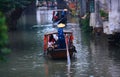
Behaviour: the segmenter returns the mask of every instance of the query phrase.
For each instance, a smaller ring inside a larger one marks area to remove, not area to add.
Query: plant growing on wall
[[[81,26],[82,30],[82,31],[86,32],[90,32],[91,30],[90,26],[89,25],[89,14],[85,14],[87,15],[81,19],[82,28]]]
[[[100,16],[101,16],[103,20],[108,20],[108,13],[103,10],[100,10]]]
[[[7,47],[8,41],[7,28],[6,24],[5,23],[5,18],[1,12],[0,13],[0,60],[3,60],[4,55],[8,54],[9,52],[10,54],[10,51]]]

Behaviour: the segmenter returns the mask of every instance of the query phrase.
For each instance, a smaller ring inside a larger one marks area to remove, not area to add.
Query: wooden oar
[[[66,44],[66,48],[67,52],[66,50],[67,54],[67,61],[68,65],[71,65],[70,56],[68,46],[68,37],[66,35],[65,40]]]
[[[64,17],[62,18],[56,22],[52,24],[57,25],[61,22],[59,21],[62,21]]]
[[[66,35],[65,40],[66,44],[66,48],[67,52],[66,50],[67,54],[67,59],[68,67],[67,65],[68,69],[67,67],[68,72],[67,70],[68,74],[68,77],[70,77],[70,67],[71,63],[69,51],[68,46],[68,37]]]

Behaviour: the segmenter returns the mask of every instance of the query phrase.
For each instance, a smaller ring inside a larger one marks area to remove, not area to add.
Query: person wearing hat
[[[60,23],[64,23],[66,26],[67,20],[67,9],[64,9],[61,13],[61,19],[62,19]]]
[[[65,24],[60,23],[59,25],[58,23],[58,48],[66,48],[65,39],[64,32],[63,31],[63,27],[65,27]]]

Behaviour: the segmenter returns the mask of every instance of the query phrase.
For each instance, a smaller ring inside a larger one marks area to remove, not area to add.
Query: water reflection
[[[119,48],[114,49],[114,48],[109,46],[107,41],[106,37],[102,36],[103,37],[94,37],[93,40],[90,41],[90,45],[91,51],[92,55],[91,53],[92,56],[93,68],[95,71],[94,70],[95,76],[101,76],[105,77],[103,76],[108,77],[119,77],[120,75],[118,72],[120,72],[120,64],[119,66],[120,62],[120,60],[118,57],[116,62],[115,60],[114,60],[110,57],[113,57],[111,54],[108,54],[111,52],[116,54],[116,49],[119,50]],[[114,58],[118,56],[116,55],[115,57],[114,55]],[[115,65],[114,63],[115,61]]]
[[[120,51],[119,53],[120,48],[118,47],[111,46],[107,49],[111,52],[109,52],[109,57],[114,60],[117,61],[119,61],[120,59],[120,55],[119,57]]]
[[[109,50],[109,56],[111,60],[110,63],[110,68],[109,66],[110,72],[111,74],[112,72],[112,76],[119,77],[120,75],[120,74],[116,74],[119,72],[120,72],[120,55],[119,57],[120,53],[119,50],[120,52],[120,48],[118,47],[110,46],[108,50]]]
[[[93,69],[95,70],[94,73],[96,73],[95,76],[100,76],[111,77],[111,75],[110,75],[108,67],[109,67],[109,63],[108,50],[108,45],[106,44],[106,40],[100,37],[95,37],[97,38],[93,38],[93,40],[91,40],[90,44],[91,48],[90,46],[92,55]]]
[[[47,58],[43,56],[43,37],[44,33],[50,31],[57,30],[57,28],[53,28],[50,20],[50,22],[49,23],[47,17],[44,21],[37,18],[35,19],[38,19],[36,24],[31,27],[32,30],[30,31],[25,31],[27,30],[21,31],[9,32],[10,42],[11,47],[13,51],[9,56],[8,61],[5,63],[0,63],[0,76],[3,77],[48,77],[120,77],[120,73],[119,75],[120,69],[120,59],[119,54],[120,48],[117,48],[111,47],[108,45],[106,37],[102,36],[103,37],[91,37],[82,33],[81,34],[81,29],[79,28],[79,24],[77,18],[71,18],[71,21],[70,19],[68,25],[65,29],[73,31],[74,37],[74,43],[76,47],[77,53],[76,53],[74,58],[72,59],[71,60],[71,64],[69,67],[67,64],[67,60],[52,60]],[[40,14],[39,14],[35,17],[39,17],[42,15]],[[40,13],[40,9],[36,12]]]

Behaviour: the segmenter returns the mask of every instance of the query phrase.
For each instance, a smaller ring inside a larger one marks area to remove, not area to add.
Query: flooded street
[[[73,31],[74,37],[74,44],[76,47],[77,53],[76,53],[74,58],[72,59],[71,60],[71,65],[69,68],[67,65],[67,60],[52,60],[44,57],[43,52],[43,37],[44,33],[50,31],[55,30],[58,28],[52,26],[52,10],[46,11],[41,11],[38,9],[37,8],[35,15],[29,15],[25,13],[23,13],[23,15],[20,20],[19,23],[22,23],[17,27],[23,27],[24,30],[20,30],[11,32],[9,32],[10,41],[10,45],[12,49],[12,53],[8,56],[8,58],[7,62],[3,63],[0,63],[0,77],[120,77],[120,55],[119,57],[120,52],[120,48],[108,45],[106,37],[104,35],[93,37],[92,35],[88,35],[84,33],[82,33],[80,28],[79,25],[78,18],[74,17],[69,18],[68,24],[66,28],[64,28],[64,29]],[[28,16],[30,16],[29,19],[31,16],[31,21],[26,20],[24,18]],[[36,24],[32,24],[31,22],[33,18],[33,21],[37,20],[36,21]],[[28,26],[27,24],[31,24],[32,26],[29,26],[29,30],[27,30]],[[25,20],[25,21],[24,22],[21,20]],[[102,37],[100,36],[104,36],[104,38]],[[36,15],[36,20],[35,18]]]

